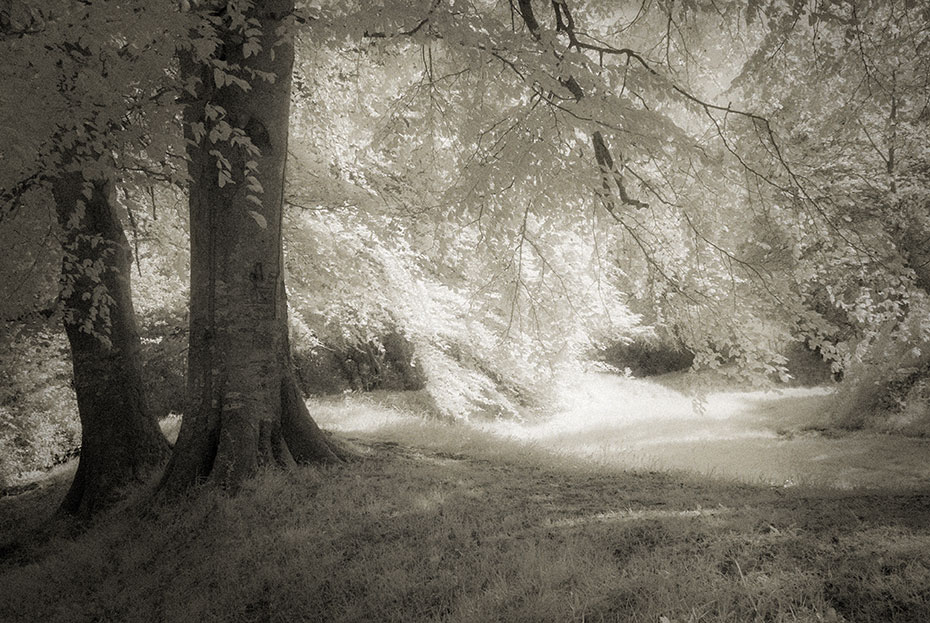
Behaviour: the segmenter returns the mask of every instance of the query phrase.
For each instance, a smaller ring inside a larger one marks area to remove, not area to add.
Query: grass
[[[511,420],[477,421],[466,427],[450,427],[449,444],[460,444],[475,430],[541,447],[548,456],[565,456],[613,469],[668,469],[756,484],[787,485],[803,484],[849,489],[891,489],[910,490],[930,483],[930,438],[911,438],[868,431],[842,431],[831,428],[828,411],[833,397],[828,388],[790,388],[778,391],[724,388],[709,390],[701,396],[703,411],[695,409],[694,399],[685,388],[687,375],[670,375],[647,381],[601,374],[583,375],[565,396],[565,404],[553,416],[518,422]],[[422,420],[403,416],[406,411],[429,412],[418,392],[397,394],[377,393],[316,402],[314,410],[318,421],[327,428],[351,435],[373,433],[400,443],[417,443]],[[437,432],[429,428],[421,443],[438,444]]]
[[[336,467],[263,473],[235,498],[202,489],[171,505],[153,504],[144,490],[76,535],[34,532],[64,493],[69,474],[60,471],[40,487],[0,501],[0,530],[19,547],[6,547],[0,566],[0,621],[490,621],[640,621],[680,623],[702,621],[929,621],[930,605],[930,488],[892,491],[756,485],[671,470],[631,470],[607,460],[592,460],[567,448],[554,452],[545,439],[518,439],[484,427],[447,425],[404,414],[411,404],[386,393],[366,400],[320,401],[312,405],[316,418],[343,431],[339,435],[358,450],[363,460]]]

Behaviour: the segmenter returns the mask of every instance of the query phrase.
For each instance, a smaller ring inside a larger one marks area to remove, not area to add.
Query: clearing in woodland
[[[361,454],[362,460],[332,467],[265,472],[236,497],[201,490],[178,505],[140,508],[131,500],[100,518],[81,535],[36,538],[30,527],[54,508],[69,475],[60,473],[32,491],[0,499],[2,532],[15,535],[0,564],[0,619],[14,621],[296,621],[930,621],[930,487],[919,485],[923,467],[896,479],[861,470],[859,482],[829,488],[803,465],[796,466],[800,483],[779,483],[794,448],[814,444],[837,460],[854,456],[853,447],[882,452],[878,437],[823,438],[807,431],[806,414],[819,412],[821,395],[806,389],[780,394],[731,393],[708,396],[704,414],[682,410],[688,400],[668,389],[643,382],[594,376],[586,380],[591,418],[585,421],[576,409],[539,424],[447,425],[415,416],[410,395],[389,394],[310,402],[311,410]],[[607,405],[630,411],[639,399],[661,417],[653,425],[618,415],[610,426]],[[703,460],[689,474],[670,458],[677,443],[688,452],[677,459]],[[779,410],[795,415],[779,422],[785,433],[747,434],[773,425]],[[640,390],[622,401],[607,394],[610,387]],[[739,479],[753,453],[761,471]],[[647,444],[647,427],[667,440]],[[614,454],[624,442],[634,450]]]

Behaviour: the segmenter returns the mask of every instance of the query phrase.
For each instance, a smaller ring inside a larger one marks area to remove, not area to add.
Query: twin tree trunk
[[[276,75],[273,83],[256,77],[247,92],[234,85],[217,86],[212,67],[184,59],[185,72],[200,78],[200,101],[189,106],[185,120],[189,142],[191,260],[190,341],[188,368],[188,405],[174,451],[161,484],[164,490],[178,491],[205,479],[233,489],[263,465],[289,466],[300,462],[338,462],[343,456],[310,417],[295,380],[290,357],[281,229],[291,81],[294,53],[292,36],[282,36],[280,27],[294,8],[294,0],[257,1],[245,16],[261,21],[261,52],[244,57],[242,39],[232,32],[225,35],[220,57],[228,63]],[[244,149],[223,140],[214,143],[207,137],[195,137],[191,128],[196,123],[212,124],[203,114],[206,105],[223,109],[227,123],[244,131],[261,156],[249,156]],[[264,192],[250,191],[243,172],[249,159],[258,162],[256,177]],[[234,181],[219,184],[217,151],[230,163]],[[260,196],[261,206],[248,198],[251,194]]]
[[[114,501],[122,488],[145,478],[168,455],[168,445],[153,415],[147,411],[142,377],[141,344],[132,303],[130,282],[131,252],[119,218],[109,198],[108,186],[102,182],[86,182],[81,172],[67,172],[54,179],[52,187],[59,222],[65,237],[65,255],[62,266],[62,302],[65,312],[65,327],[72,354],[74,384],[82,429],[79,465],[71,486],[60,508],[64,513],[88,516]]]

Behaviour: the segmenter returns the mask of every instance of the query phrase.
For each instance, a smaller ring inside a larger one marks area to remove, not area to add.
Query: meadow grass
[[[204,487],[177,501],[152,503],[149,490],[136,491],[126,502],[76,533],[41,527],[63,493],[69,474],[62,470],[34,490],[0,500],[0,621],[394,621],[505,622],[618,621],[685,622],[708,621],[930,621],[930,491],[891,492],[755,485],[672,471],[631,470],[473,427],[445,424],[408,415],[411,403],[388,395],[345,401],[317,401],[310,406],[324,423],[341,422],[339,437],[361,457],[343,466],[263,472],[234,498]]]

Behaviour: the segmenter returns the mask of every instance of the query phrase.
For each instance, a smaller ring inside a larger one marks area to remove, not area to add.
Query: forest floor
[[[620,401],[604,390],[635,381],[594,376],[580,386],[574,407],[548,420],[523,424],[447,425],[414,416],[405,397],[389,394],[310,402],[317,418],[357,451],[362,460],[335,467],[264,473],[235,498],[206,490],[172,505],[151,505],[145,490],[77,535],[35,536],[37,528],[65,492],[70,469],[59,469],[34,490],[0,499],[0,621],[647,621],[665,623],[708,621],[930,621],[930,487],[919,468],[893,479],[886,472],[868,472],[866,462],[833,483],[824,478],[832,461],[859,456],[852,447],[867,447],[876,462],[895,459],[864,435],[853,435],[850,447],[830,445],[844,438],[813,433],[821,392],[801,389],[757,396],[745,391],[707,395],[704,414],[690,410],[690,399],[661,386],[637,385],[641,393]],[[824,436],[818,470],[728,443],[742,439],[786,448]],[[688,472],[672,461],[675,446],[692,453]],[[577,408],[589,413],[587,428],[570,435]],[[634,417],[636,404],[652,409],[649,424]],[[780,411],[796,420],[768,422]],[[762,471],[748,474],[744,468],[754,461]],[[727,418],[714,409],[730,405]]]

